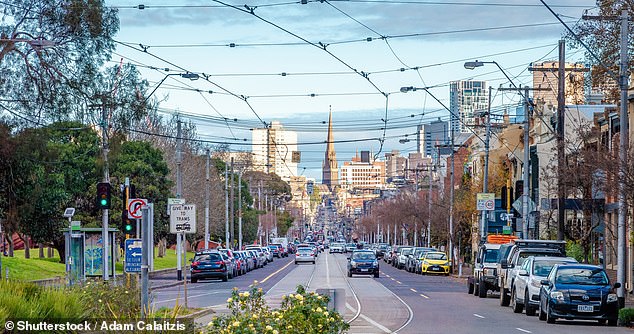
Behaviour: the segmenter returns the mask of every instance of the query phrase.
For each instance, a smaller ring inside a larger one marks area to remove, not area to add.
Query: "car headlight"
[[[494,276],[495,274],[495,269],[493,268],[485,268],[484,271],[484,275],[487,276]]]
[[[541,289],[541,281],[536,279],[531,279],[530,281],[530,285],[534,287],[539,289],[540,287]]]
[[[424,261],[423,259],[422,264],[427,266],[428,264],[429,266],[429,262],[425,260]]]
[[[562,292],[558,291],[551,291],[550,294],[550,298],[554,299],[559,302],[561,302],[564,300],[564,296]]]
[[[351,261],[350,263],[352,267],[356,267],[357,265],[358,264],[354,261]]]
[[[618,298],[616,294],[609,294],[608,293],[606,302],[608,303],[612,303],[618,301]]]
[[[373,266],[376,267],[378,267],[378,261],[376,260],[373,261]]]

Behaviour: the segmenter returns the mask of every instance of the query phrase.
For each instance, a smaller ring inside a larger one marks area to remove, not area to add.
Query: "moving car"
[[[348,260],[348,278],[355,274],[374,275],[375,279],[379,277],[379,264],[375,254],[373,250],[354,250]]]
[[[231,262],[227,256],[219,251],[215,250],[207,250],[205,251],[197,252],[192,260],[191,269],[191,283],[195,283],[200,279],[208,279],[213,278],[220,279],[224,282],[228,281],[230,274],[230,266]]]
[[[521,267],[511,289],[511,306],[515,313],[521,313],[524,308],[528,316],[534,316],[539,304],[539,294],[542,280],[546,279],[551,270],[555,264],[572,264],[577,262],[574,258],[566,257],[567,258],[555,257],[538,257],[530,256]]]
[[[329,247],[329,253],[344,253],[344,244],[335,242],[333,243],[331,243]]]
[[[550,272],[547,279],[541,281],[541,287],[539,301],[539,320],[545,320],[549,323],[553,323],[559,318],[571,320],[575,319],[596,320],[603,325],[607,320],[608,326],[616,326],[618,317],[619,305],[617,296],[614,290],[622,286],[618,282],[611,286],[609,279],[604,269],[599,266],[580,264],[568,264],[564,265],[555,265]]]
[[[310,262],[314,265],[316,260],[315,257],[315,251],[313,248],[309,247],[298,247],[298,248],[295,254],[295,259],[294,263],[297,265],[300,262]]]
[[[426,252],[421,261],[421,272],[423,275],[428,274],[443,274],[448,276],[450,272],[450,264],[448,258],[446,254],[442,252],[430,251]]]
[[[353,243],[348,243],[345,245],[345,249],[346,253],[349,252],[351,252],[357,249],[356,245]]]

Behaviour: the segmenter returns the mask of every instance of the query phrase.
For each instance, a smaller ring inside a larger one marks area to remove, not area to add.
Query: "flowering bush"
[[[280,334],[309,333],[328,333],[337,334],[346,330],[350,327],[337,312],[327,310],[328,297],[317,294],[313,292],[308,293],[303,286],[299,285],[295,293],[284,296],[280,309],[271,309],[264,300],[262,289],[257,287],[257,280],[249,291],[239,292],[236,287],[227,301],[231,314],[226,316],[214,318],[208,325],[209,333],[247,333],[251,334],[260,333]]]

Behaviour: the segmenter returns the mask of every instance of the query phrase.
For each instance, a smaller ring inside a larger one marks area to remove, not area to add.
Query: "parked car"
[[[248,246],[247,245],[246,250],[251,250],[256,252],[257,257],[259,266],[257,267],[261,268],[266,265],[268,261],[267,260],[266,254],[264,252],[262,247],[256,246]]]
[[[344,249],[345,245],[341,243],[334,242],[330,244],[329,249],[329,253],[344,253]]]
[[[378,259],[383,259],[387,251],[389,251],[389,245],[387,244],[377,244],[375,248],[375,253]]]
[[[514,245],[511,249],[506,259],[501,259],[498,265],[498,283],[500,294],[500,306],[509,306],[511,297],[510,293],[510,289],[513,285],[517,273],[524,262],[529,256],[542,256],[565,257],[565,241],[545,240],[522,240],[513,240]]]
[[[249,272],[255,269],[255,266],[258,260],[246,251],[237,251],[239,252],[235,252],[245,261],[246,267],[246,272]]]
[[[274,257],[280,258],[281,257],[279,248],[275,245],[267,245],[268,249],[269,249],[273,256]]]
[[[208,279],[213,278],[220,279],[225,282],[228,281],[230,273],[230,260],[226,255],[216,250],[204,250],[206,251],[197,252],[192,260],[191,267],[191,283],[197,283],[198,280],[203,279]]]
[[[348,259],[347,272],[348,277],[352,277],[353,274],[373,275],[375,278],[379,278],[379,265],[378,261],[374,252],[370,250],[355,250]]]
[[[238,276],[238,265],[235,258],[233,254],[233,251],[229,249],[219,249],[220,252],[226,255],[229,259],[230,263],[229,274],[229,278],[232,278]]]
[[[420,269],[421,265],[421,261],[425,254],[430,251],[436,251],[436,248],[426,247],[415,247],[409,256],[406,263],[405,268],[408,272],[416,273],[415,272]]]
[[[274,258],[274,257],[273,253],[269,247],[261,247],[265,255],[268,262],[273,262]]]
[[[614,291],[622,285],[618,282],[611,286],[609,279],[604,269],[599,266],[580,264],[571,264],[561,265],[557,264],[552,269],[547,278],[541,281],[539,304],[539,320],[545,320],[549,323],[553,323],[559,318],[572,319],[595,320],[602,324],[606,322],[610,326],[616,326],[618,317],[619,305],[617,296]]]
[[[278,251],[278,254],[280,258],[289,256],[288,255],[288,251],[287,250],[282,244],[278,243],[272,243],[274,244],[270,244],[269,247],[276,247]],[[275,256],[275,253],[274,254]]]
[[[294,263],[297,265],[301,262],[308,262],[314,264],[315,264],[316,260],[315,253],[316,252],[313,248],[309,247],[298,247],[296,252],[295,255],[295,259]]]
[[[450,274],[450,264],[448,258],[446,254],[442,252],[432,251],[427,251],[423,256],[421,263],[421,272],[423,275],[428,274],[443,274],[447,276]]]
[[[412,254],[413,248],[414,247],[404,247],[402,248],[401,248],[397,258],[396,265],[397,269],[401,269],[405,268],[406,263],[409,258],[409,255]]]
[[[483,243],[478,248],[478,252],[475,259],[475,264],[473,272],[473,276],[468,276],[468,292],[485,299],[488,291],[498,291],[497,268],[496,268],[498,260],[499,251],[502,245],[501,244],[487,243]]]
[[[574,258],[566,257],[537,257],[531,256],[525,260],[517,275],[511,290],[511,306],[515,313],[521,313],[524,308],[528,316],[534,316],[539,304],[539,293],[541,286],[541,281],[547,278],[548,275],[555,264],[573,264],[578,262]]]

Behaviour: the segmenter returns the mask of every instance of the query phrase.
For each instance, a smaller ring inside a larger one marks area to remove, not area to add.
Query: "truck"
[[[288,238],[284,237],[276,237],[274,238],[270,238],[270,244],[280,244],[285,248],[283,249],[288,250],[288,245],[289,243]]]
[[[478,248],[478,252],[475,259],[475,263],[473,271],[473,275],[468,277],[468,293],[482,298],[486,298],[488,291],[498,291],[497,266],[501,249],[505,248],[508,243],[517,238],[509,235],[489,235],[485,243],[481,243]]]
[[[512,242],[513,244],[507,253],[506,257],[501,258],[497,265],[497,270],[498,274],[497,281],[497,285],[500,292],[500,306],[509,306],[511,298],[510,291],[513,286],[516,275],[524,261],[530,256],[541,256],[562,257],[566,256],[566,241],[544,240],[519,239]]]

